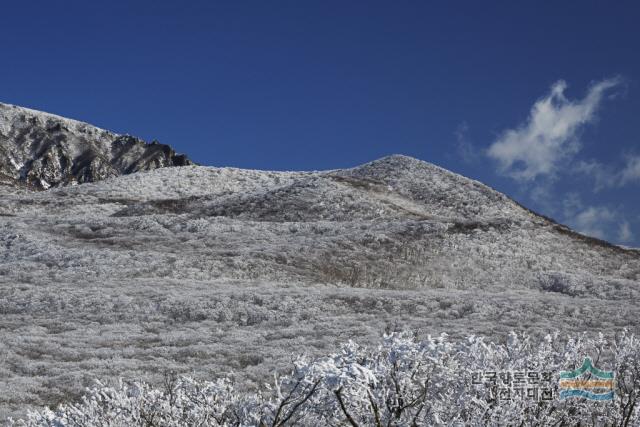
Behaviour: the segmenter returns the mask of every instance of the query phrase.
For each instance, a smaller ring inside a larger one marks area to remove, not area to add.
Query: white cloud
[[[594,190],[597,192],[605,188],[619,187],[634,182],[640,182],[640,156],[634,155],[627,155],[625,161],[626,165],[617,172],[612,169],[612,167],[606,166],[599,162],[593,160],[589,161],[582,161],[578,162],[573,169],[577,172],[591,176],[595,182]]]
[[[605,207],[599,207],[591,206],[576,215],[573,221],[573,225],[578,232],[601,239],[606,239],[607,232],[606,234],[607,225],[616,220],[616,213]]]
[[[583,203],[581,198],[578,193],[574,192],[567,194],[563,201],[563,207],[564,217],[567,218],[573,217],[579,212],[583,209]]]
[[[554,176],[560,162],[571,159],[581,148],[577,136],[581,128],[595,119],[595,113],[607,91],[621,84],[622,80],[617,77],[598,82],[590,87],[587,94],[582,100],[574,101],[567,99],[564,93],[568,84],[563,81],[558,81],[552,86],[549,94],[535,103],[532,108],[527,122],[515,129],[506,130],[488,149],[487,154],[498,162],[501,172],[521,181],[529,181],[541,176]]]
[[[478,156],[478,152],[477,151],[468,139],[468,132],[469,128],[466,122],[463,122],[458,125],[454,134],[456,138],[456,150],[458,155],[464,162],[469,163],[473,163],[477,160]]]
[[[557,211],[557,198],[550,182],[541,181],[531,188],[528,195],[531,200],[541,209],[549,215],[552,216],[556,215]]]
[[[635,237],[631,229],[630,223],[626,219],[624,214],[618,209],[605,206],[585,206],[577,193],[571,193],[564,198],[563,203],[564,216],[566,223],[580,233],[604,240],[615,241],[619,243],[627,243],[633,241]]]
[[[579,161],[574,168],[575,172],[576,172],[592,176],[595,182],[594,189],[595,192],[599,192],[603,189],[617,186],[620,182],[620,176],[613,171],[608,167],[597,161],[592,160],[590,161]]]
[[[620,184],[626,184],[633,181],[640,181],[640,156],[627,156],[625,168],[622,171],[620,177]]]
[[[634,239],[634,235],[631,230],[630,225],[627,221],[623,221],[620,225],[619,227],[618,234],[618,240],[621,242],[629,242],[633,240]]]

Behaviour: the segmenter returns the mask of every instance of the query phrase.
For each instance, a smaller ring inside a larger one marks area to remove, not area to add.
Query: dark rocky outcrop
[[[125,174],[165,167],[189,165],[193,163],[184,155],[176,153],[170,146],[155,142],[147,143],[130,135],[120,135],[80,122],[41,112],[0,103],[0,184],[29,187],[38,190],[67,185],[96,181]]]

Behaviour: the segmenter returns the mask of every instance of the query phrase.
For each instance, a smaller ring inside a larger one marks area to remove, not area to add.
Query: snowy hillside
[[[85,184],[35,192],[0,186],[0,308],[3,339],[0,343],[0,415],[22,414],[27,405],[56,404],[76,397],[97,378],[107,379],[120,376],[158,381],[166,369],[210,379],[229,372],[241,372],[241,384],[260,384],[277,368],[286,368],[291,353],[324,354],[348,338],[374,343],[383,331],[406,329],[435,333],[444,331],[458,336],[474,333],[501,338],[511,329],[527,330],[535,335],[550,330],[606,332],[638,327],[640,264],[638,253],[581,236],[519,206],[509,198],[481,184],[416,159],[393,155],[353,169],[322,172],[272,172],[193,166],[159,169]]]
[[[126,135],[118,135],[95,127],[88,124],[46,113],[15,106],[0,103],[0,184],[23,185],[37,189],[45,189],[61,185],[89,182],[138,171],[168,166],[179,166],[192,164],[185,156],[176,154],[169,146],[155,143],[147,144],[136,138]]]
[[[640,253],[580,235],[530,211],[491,188],[428,163],[404,156],[391,156],[351,169],[316,172],[273,172],[194,166],[155,168],[189,162],[163,145],[148,145],[80,123],[14,107],[0,106],[0,170],[7,185],[0,185],[0,415],[23,415],[26,408],[72,401],[97,379],[138,378],[156,384],[166,369],[208,380],[235,371],[237,383],[249,388],[264,382],[277,369],[287,369],[292,353],[329,354],[351,337],[362,343],[376,343],[384,331],[413,330],[422,335],[444,332],[459,336],[477,334],[502,339],[513,328],[539,336],[550,330],[602,332],[609,334],[627,327],[637,331],[640,317]],[[118,176],[70,187],[57,185]],[[17,183],[53,188],[37,192]]]
[[[639,253],[578,235],[525,209],[503,195],[479,183],[409,157],[391,156],[353,169],[310,173],[268,172],[194,166],[156,170],[80,186],[61,188],[39,193],[7,194],[0,202],[0,214],[13,233],[12,246],[30,248],[34,251],[6,251],[1,269],[7,273],[24,270],[38,279],[43,272],[38,263],[45,257],[61,268],[47,273],[68,281],[86,277],[89,265],[95,278],[170,277],[201,280],[225,278],[295,281],[393,289],[446,288],[514,288],[540,289],[560,281],[566,293],[603,297],[615,294],[640,279]],[[183,268],[166,268],[177,264]]]

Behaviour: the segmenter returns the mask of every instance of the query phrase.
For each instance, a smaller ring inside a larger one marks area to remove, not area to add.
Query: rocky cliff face
[[[20,186],[41,190],[59,186],[96,181],[121,175],[164,167],[189,165],[193,163],[185,156],[176,153],[170,146],[154,142],[149,144],[137,138],[127,135],[119,135],[84,123],[37,111],[0,103],[0,184]]]

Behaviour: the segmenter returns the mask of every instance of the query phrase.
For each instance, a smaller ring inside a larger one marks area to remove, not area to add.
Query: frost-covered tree
[[[199,382],[186,377],[167,375],[162,387],[154,388],[142,382],[121,382],[113,388],[98,384],[79,403],[63,405],[56,409],[30,413],[26,419],[12,422],[18,426],[254,426],[317,425],[384,426],[479,425],[638,425],[640,421],[637,406],[640,389],[640,343],[635,336],[625,332],[609,342],[601,335],[593,340],[585,335],[562,340],[557,333],[537,342],[526,336],[512,333],[504,345],[473,336],[460,341],[449,340],[446,334],[421,340],[408,333],[396,333],[386,336],[377,348],[365,348],[353,342],[345,343],[339,352],[317,360],[301,357],[296,360],[291,374],[274,378],[273,383],[256,392],[239,392],[230,380],[224,378],[211,382]],[[587,355],[604,369],[615,371],[615,399],[601,402],[582,398],[558,399],[559,372],[578,368]],[[513,393],[507,400],[500,396],[501,374],[536,373],[523,380],[538,385],[543,382],[550,392],[545,399],[532,395]],[[493,382],[485,377],[478,381],[478,373],[499,373]],[[537,373],[550,373],[545,380]]]

